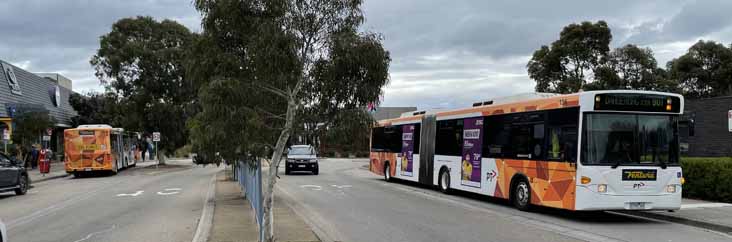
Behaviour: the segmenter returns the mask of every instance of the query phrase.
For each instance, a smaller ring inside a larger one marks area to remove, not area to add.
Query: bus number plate
[[[633,210],[645,209],[645,203],[643,202],[632,202],[630,203],[629,204],[629,208]]]
[[[90,171],[93,169],[89,168],[85,168],[84,171]]]

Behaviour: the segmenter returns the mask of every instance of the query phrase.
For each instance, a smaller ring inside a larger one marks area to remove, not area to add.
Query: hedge
[[[716,157],[684,157],[681,161],[685,183],[683,186],[683,197],[713,201],[728,202],[732,203],[732,157],[724,157],[720,158]]]

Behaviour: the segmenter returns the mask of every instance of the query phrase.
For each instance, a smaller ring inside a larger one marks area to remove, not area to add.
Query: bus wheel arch
[[[527,176],[521,173],[517,173],[512,177],[510,185],[509,194],[509,202],[517,208],[517,209],[525,211],[529,209],[531,204],[531,185]]]
[[[451,179],[449,171],[449,169],[447,166],[443,165],[440,169],[438,177],[438,188],[441,192],[446,193],[446,194],[450,192],[450,183]]]

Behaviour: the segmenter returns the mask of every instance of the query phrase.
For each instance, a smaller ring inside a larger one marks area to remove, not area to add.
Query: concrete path
[[[255,215],[248,202],[244,198],[237,182],[228,179],[224,172],[220,172],[217,177],[214,216],[214,223],[211,232],[210,242],[221,242],[240,241],[245,242],[252,241],[258,241],[258,228],[255,219]],[[276,241],[300,241],[304,242],[311,241],[320,241],[315,235],[309,226],[276,194],[274,210],[275,221]]]

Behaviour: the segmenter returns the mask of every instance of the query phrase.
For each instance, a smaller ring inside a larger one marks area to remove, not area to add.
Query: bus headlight
[[[682,177],[680,179],[680,183],[682,186],[685,182],[685,179],[686,178]]]
[[[675,193],[676,191],[676,185],[667,185],[666,188],[666,192],[669,193]]]
[[[607,192],[607,185],[605,184],[599,184],[597,188],[597,190],[599,193],[603,193]]]

